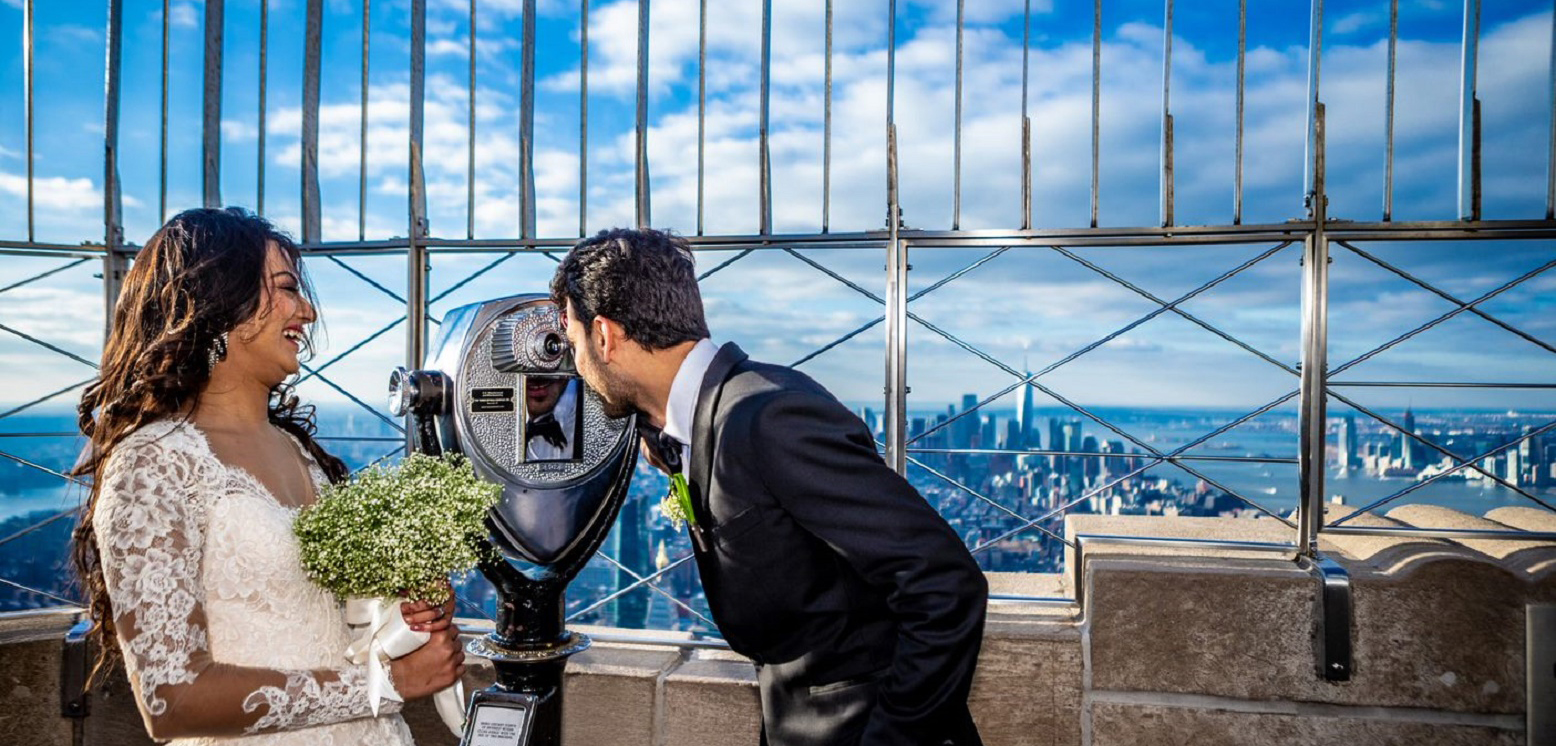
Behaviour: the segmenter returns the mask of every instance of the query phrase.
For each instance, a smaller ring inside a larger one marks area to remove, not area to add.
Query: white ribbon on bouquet
[[[385,666],[387,660],[402,657],[422,647],[431,638],[431,633],[412,630],[406,623],[399,607],[404,599],[380,597],[376,598],[354,598],[347,601],[345,616],[354,636],[346,651],[346,656],[352,663],[368,666],[368,692],[372,712],[377,717],[380,699],[404,701],[391,685]],[[466,697],[462,682],[456,680],[454,684],[436,693],[433,698],[436,710],[447,727],[458,737],[463,734]]]

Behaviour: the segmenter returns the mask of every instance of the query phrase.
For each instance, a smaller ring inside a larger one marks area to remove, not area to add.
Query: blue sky
[[[1153,303],[1047,248],[1011,250],[910,306],[914,313],[1012,366],[1039,368],[1152,311]],[[104,2],[37,2],[37,238],[66,243],[100,239]],[[1096,404],[1253,407],[1296,387],[1295,378],[1170,313],[1154,319],[1043,379],[1071,399]],[[1543,218],[1551,120],[1550,4],[1485,1],[1479,81],[1485,126],[1485,217]],[[1035,221],[1039,227],[1083,227],[1089,220],[1092,3],[1034,0],[1029,48]],[[1401,0],[1394,219],[1454,219],[1461,3]],[[1172,89],[1177,141],[1177,219],[1182,225],[1231,222],[1237,1],[1176,3]],[[1103,15],[1101,224],[1144,227],[1157,223],[1163,3],[1105,0]],[[1019,226],[1022,0],[966,2],[962,228]],[[1249,3],[1244,222],[1301,217],[1308,4]],[[1327,1],[1322,96],[1328,108],[1331,216],[1374,221],[1382,215],[1387,1]],[[877,317],[881,307],[784,252],[750,255],[704,284],[715,334],[775,362],[792,362]],[[955,3],[898,1],[896,95],[905,221],[915,228],[948,229],[952,218]],[[878,229],[885,207],[886,2],[836,2],[831,230]],[[757,94],[761,2],[710,2],[705,231],[746,234],[757,230]],[[810,234],[821,227],[823,2],[774,2],[771,128],[775,230]],[[650,154],[655,225],[696,232],[697,2],[660,0],[652,5]],[[631,222],[636,4],[593,2],[590,27],[589,230]],[[479,0],[475,235],[516,235],[520,0]],[[578,3],[541,0],[537,20],[536,208],[542,236],[578,234]],[[468,2],[429,0],[426,157],[432,234],[465,236]],[[373,2],[367,237],[405,234],[409,0]],[[1353,380],[1556,381],[1552,355],[1481,320],[1462,315],[1355,369]],[[320,164],[326,240],[357,237],[360,3],[326,0]],[[128,239],[141,243],[157,227],[161,1],[126,0],[121,160]],[[1334,249],[1331,362],[1340,363],[1452,309],[1452,305],[1338,246]],[[1289,366],[1299,358],[1299,247],[1287,247],[1182,307]],[[285,228],[297,230],[303,0],[271,0],[265,213]],[[221,196],[226,203],[256,206],[258,0],[227,1]],[[199,203],[202,3],[171,1],[169,209]],[[100,302],[90,263],[0,296],[0,321],[94,360],[102,338]],[[1550,242],[1362,247],[1466,301],[1552,259]],[[1274,246],[1088,250],[1076,253],[1167,301]],[[925,405],[1006,387],[1011,377],[916,324],[910,330],[910,384]],[[21,45],[0,49],[0,239],[25,238]],[[321,258],[309,266],[321,290],[331,345],[323,361],[394,320],[396,303]],[[883,330],[876,326],[804,366],[850,401],[879,400]],[[2,335],[0,361],[31,374],[6,377],[6,401],[24,401],[90,375],[90,369]],[[404,331],[397,327],[328,371],[331,379],[376,404],[387,369],[400,362]],[[1550,272],[1490,301],[1483,310],[1544,340],[1556,340]],[[521,255],[433,306],[438,315],[463,302],[543,287],[552,262]],[[1438,393],[1368,391],[1373,404],[1556,409],[1556,396],[1508,392]],[[884,287],[880,252],[804,252],[806,256],[879,295]],[[912,286],[922,288],[983,256],[989,249],[916,249]],[[496,257],[442,255],[433,262],[434,295]],[[398,291],[405,285],[402,257],[347,259],[351,267]],[[4,257],[0,287],[62,262]],[[21,0],[0,0],[0,38],[21,40]],[[326,400],[340,395],[312,382],[305,393]]]

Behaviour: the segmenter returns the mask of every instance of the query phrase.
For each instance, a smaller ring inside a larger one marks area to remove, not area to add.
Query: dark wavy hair
[[[264,219],[241,208],[190,209],[172,218],[138,251],[122,285],[96,379],[86,388],[78,408],[78,425],[89,444],[73,475],[92,479],[89,495],[72,536],[72,557],[93,624],[91,635],[101,651],[93,671],[93,680],[110,670],[120,655],[93,522],[99,494],[101,470],[119,443],[139,428],[162,419],[191,416],[211,376],[210,353],[219,336],[247,320],[266,313],[264,269],[269,245],[274,242],[296,267],[302,291],[311,303],[314,297],[302,271],[300,251],[294,242]],[[348,472],[343,462],[322,450],[313,436],[316,431],[313,406],[300,406],[289,381],[271,388],[268,412],[270,422],[295,436],[315,458],[332,482],[342,481]]]
[[[626,336],[649,350],[665,349],[687,341],[696,341],[709,336],[692,253],[686,240],[672,233],[650,229],[615,228],[602,231],[577,243],[560,263],[549,286],[553,300],[562,308],[571,299],[578,318],[587,325],[599,314],[620,324]]]

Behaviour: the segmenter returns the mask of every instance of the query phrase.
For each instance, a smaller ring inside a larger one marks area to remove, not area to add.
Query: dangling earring
[[[218,363],[225,359],[227,351],[228,332],[222,332],[213,341],[211,346],[208,351],[208,362],[209,368],[213,370]]]

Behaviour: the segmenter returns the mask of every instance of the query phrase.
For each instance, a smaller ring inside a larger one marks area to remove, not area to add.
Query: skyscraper
[[[1019,442],[1011,444],[1011,448],[1024,448],[1029,447],[1029,441],[1035,434],[1035,423],[1033,419],[1033,386],[1024,383],[1021,387],[1021,394],[1017,403],[1016,420],[1018,424]],[[1025,375],[1031,377],[1030,370]]]
[[[1403,421],[1403,429],[1398,435],[1398,452],[1402,467],[1408,469],[1421,469],[1419,454],[1419,443],[1410,436],[1416,432],[1415,419],[1412,409],[1407,407]]]
[[[1354,414],[1348,411],[1342,420],[1339,435],[1338,445],[1339,475],[1343,477],[1349,475],[1359,466],[1356,437],[1356,426]]]

